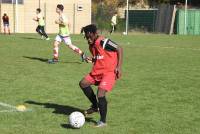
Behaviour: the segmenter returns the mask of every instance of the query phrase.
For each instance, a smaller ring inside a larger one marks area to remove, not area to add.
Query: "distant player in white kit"
[[[82,59],[83,62],[84,60],[85,54],[77,47],[76,46],[72,44],[70,36],[69,22],[68,18],[65,17],[63,13],[64,7],[62,4],[58,4],[56,10],[56,11],[59,15],[59,19],[54,22],[59,25],[59,34],[56,36],[55,41],[53,47],[54,47],[53,50],[53,58],[48,61],[50,64],[54,64],[58,62],[59,60],[58,61],[59,55],[59,45],[62,41],[63,42],[71,49],[76,53],[80,55]]]
[[[110,34],[111,34],[116,31],[117,19],[117,13],[116,13],[112,16],[111,23],[111,29]]]
[[[33,18],[34,21],[38,22],[38,25],[36,29],[36,32],[41,35],[41,39],[43,39],[45,36],[46,40],[49,40],[50,39],[46,33],[45,30],[45,21],[43,16],[42,15],[41,10],[42,9],[38,8],[36,10],[36,17]]]

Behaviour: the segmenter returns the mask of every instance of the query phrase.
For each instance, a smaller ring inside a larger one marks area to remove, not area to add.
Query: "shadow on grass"
[[[50,59],[44,58],[35,57],[23,56],[23,58],[26,58],[31,60],[35,60],[43,62],[48,63],[48,60]],[[81,62],[75,61],[68,61],[60,62],[59,60],[59,63],[74,64],[81,64]]]
[[[34,37],[36,38],[32,37],[20,37],[20,38],[32,40],[43,40],[39,38]]]
[[[57,114],[69,115],[68,116],[73,112],[78,111],[83,113],[84,110],[71,106],[66,105],[62,105],[51,103],[43,103],[30,100],[26,101],[25,102],[25,103],[33,105],[37,105],[42,106],[45,108],[55,109],[54,110],[52,113]],[[96,123],[96,121],[95,121],[91,118],[87,117],[85,118],[86,122],[92,123]],[[61,127],[69,129],[74,129],[68,124],[61,124]]]
[[[85,117],[85,120],[86,122],[95,124],[98,123],[94,120],[92,119],[94,118],[89,117]],[[70,124],[61,124],[61,127],[68,129],[76,129],[72,127],[71,128]]]
[[[64,61],[66,62],[62,62],[64,63],[77,64],[83,64],[80,62],[76,61],[72,62],[68,61]]]
[[[43,58],[35,57],[23,56],[23,58],[32,59],[30,60],[35,60],[43,62],[46,62],[47,64],[48,60],[47,58]]]

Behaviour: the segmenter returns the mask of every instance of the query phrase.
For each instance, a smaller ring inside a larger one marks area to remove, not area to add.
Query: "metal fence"
[[[153,9],[133,9],[129,10],[128,29],[129,32],[139,31],[144,32],[150,32],[159,33],[172,34],[172,33],[177,30],[174,28],[178,27],[175,24],[176,12],[176,6],[167,4],[161,4],[163,5],[158,5]],[[92,20],[94,20],[92,22],[97,24],[101,31],[108,31],[110,28],[110,20],[112,16],[112,14],[108,12],[108,8],[103,5],[99,4],[96,9],[96,14],[93,14]],[[117,29],[118,32],[124,32],[125,30],[126,16],[126,10],[124,10],[124,18],[118,18],[118,22]]]
[[[185,23],[185,11],[183,10],[178,10],[177,12],[176,31],[177,34],[181,34],[182,36],[182,34],[193,35],[200,35],[200,9],[189,9],[187,12],[187,18]],[[186,27],[186,31],[185,29]]]

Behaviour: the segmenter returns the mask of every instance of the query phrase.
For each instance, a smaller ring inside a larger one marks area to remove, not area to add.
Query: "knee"
[[[88,83],[85,79],[82,79],[79,83],[80,88],[83,89],[90,86],[92,84]]]
[[[83,84],[82,79],[79,83],[80,88],[83,88]]]
[[[55,41],[53,45],[55,49],[56,48],[59,46],[59,42]]]
[[[67,43],[66,42],[67,47],[71,48],[72,49],[75,47],[71,44]]]
[[[36,32],[39,32],[39,28],[38,29],[37,27]]]
[[[85,80],[81,80],[79,83],[80,88],[82,89],[88,86],[87,85],[84,81]]]
[[[99,89],[98,92],[98,96],[97,94],[98,98],[100,98],[105,97],[106,93],[106,91],[102,89]]]

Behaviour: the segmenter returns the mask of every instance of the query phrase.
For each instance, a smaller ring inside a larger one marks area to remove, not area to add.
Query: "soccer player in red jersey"
[[[112,89],[115,84],[116,80],[120,78],[121,76],[123,51],[121,47],[117,44],[109,39],[103,37],[97,34],[97,28],[95,25],[91,24],[82,28],[82,32],[84,33],[85,37],[87,40],[89,45],[89,49],[92,55],[92,57],[87,57],[85,60],[88,62],[92,62],[93,66],[91,72],[82,79],[79,84],[84,93],[90,101],[92,104],[91,108],[85,111],[85,115],[94,113],[95,112],[99,112],[100,114],[100,121],[97,122],[96,127],[102,127],[106,126],[107,103],[106,97],[106,93],[112,90]],[[91,87],[91,85],[98,85],[97,98],[93,91]]]

